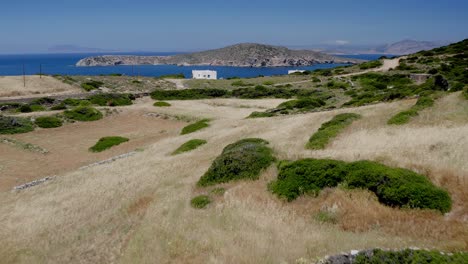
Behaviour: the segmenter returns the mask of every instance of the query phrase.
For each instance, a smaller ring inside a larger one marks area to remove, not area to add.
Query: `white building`
[[[192,70],[192,78],[195,79],[217,79],[217,73],[216,71],[206,70]]]
[[[298,73],[302,73],[306,71],[304,70],[288,70],[288,74]]]

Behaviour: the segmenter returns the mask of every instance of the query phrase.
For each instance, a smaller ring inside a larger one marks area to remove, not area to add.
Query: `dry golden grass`
[[[449,125],[433,122],[423,124],[416,121],[401,127],[386,126],[386,119],[415,102],[407,101],[326,112],[258,119],[244,119],[255,108],[240,108],[229,104],[235,102],[275,108],[279,100],[230,100],[221,106],[210,104],[210,100],[192,101],[174,101],[171,108],[157,110],[167,114],[214,118],[210,127],[196,133],[196,137],[208,140],[202,151],[184,153],[176,156],[168,155],[171,151],[194,136],[189,135],[166,138],[150,146],[144,151],[126,159],[80,171],[71,172],[45,184],[17,193],[0,193],[0,259],[7,263],[272,263],[284,262],[292,263],[301,258],[312,261],[324,255],[350,250],[376,247],[397,248],[412,246],[454,250],[467,250],[467,198],[468,124],[461,118]],[[267,191],[266,184],[277,176],[273,167],[266,171],[258,181],[239,182],[223,185],[227,191],[204,210],[192,209],[190,199],[196,195],[209,193],[210,188],[203,189],[195,187],[197,181],[225,145],[246,137],[258,137],[267,139],[280,159],[295,159],[309,157],[328,157],[347,160],[370,159],[427,173],[434,182],[449,190],[454,200],[454,209],[449,215],[443,216],[433,212],[399,210],[380,205],[371,194],[363,191],[325,190],[317,198],[303,197],[292,203],[282,202]],[[355,122],[326,149],[319,151],[306,150],[304,146],[310,136],[323,122],[344,111],[361,113],[364,118]],[[316,213],[336,207],[337,224],[321,223],[315,219]],[[457,97],[447,99],[447,103],[465,104]],[[132,108],[146,107],[152,102],[145,102]]]
[[[42,78],[37,75],[30,75],[26,77],[26,87],[24,87],[23,76],[0,76],[0,97],[19,97],[29,95],[45,95],[69,93],[79,93],[84,91],[78,87],[66,84],[61,81],[49,76],[42,76]]]

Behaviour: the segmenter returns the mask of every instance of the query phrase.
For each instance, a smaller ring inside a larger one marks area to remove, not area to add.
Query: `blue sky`
[[[269,0],[194,1],[174,0],[170,1],[120,0],[107,1],[101,0],[3,0],[0,4],[0,53],[37,52],[47,50],[49,46],[69,44],[87,47],[122,50],[168,51],[186,51],[213,48],[243,42],[256,42],[291,46],[328,44],[337,42],[348,45],[389,43],[409,38],[419,40],[438,40],[457,41],[468,37],[468,1],[464,0],[391,0],[386,1],[372,0],[324,0],[318,1],[308,0],[279,1]]]

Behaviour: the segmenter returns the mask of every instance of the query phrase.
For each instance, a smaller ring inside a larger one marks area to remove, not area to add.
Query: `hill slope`
[[[81,60],[75,65],[80,66],[101,66],[124,65],[131,65],[150,64],[154,65],[163,64],[184,65],[182,66],[197,65],[231,66],[246,67],[266,67],[289,66],[302,66],[311,65],[319,63],[355,63],[359,60],[336,57],[319,52],[306,50],[293,50],[283,47],[251,43],[243,43],[218,49],[188,54],[181,54],[173,56],[126,56],[112,55],[88,57]]]

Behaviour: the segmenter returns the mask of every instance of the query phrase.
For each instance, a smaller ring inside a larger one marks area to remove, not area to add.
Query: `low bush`
[[[292,110],[296,109],[303,110],[309,110],[317,108],[325,105],[326,104],[323,100],[316,98],[299,98],[301,99],[292,100],[284,102],[277,106],[277,109],[285,109]]]
[[[88,100],[93,104],[101,106],[121,106],[132,105],[132,100],[136,99],[133,95],[129,94],[121,94],[109,93],[107,94],[99,94],[93,95],[88,97]]]
[[[163,101],[157,101],[159,102],[155,102],[153,105],[153,106],[160,107],[167,107],[171,106],[171,104]]]
[[[206,144],[207,142],[206,140],[198,139],[193,139],[183,144],[172,153],[172,155],[176,155],[181,153],[190,151],[195,149],[202,145]]]
[[[193,208],[200,209],[205,208],[208,204],[212,203],[211,202],[210,198],[206,195],[195,196],[191,201],[191,205]]]
[[[373,60],[375,61],[370,61],[359,64],[359,68],[362,70],[370,69],[371,68],[375,68],[383,66],[383,62],[379,60]]]
[[[22,105],[21,108],[20,106],[18,110],[20,111],[18,112],[25,113],[33,112],[33,110],[29,104],[26,104]]]
[[[181,132],[181,135],[183,135],[195,132],[209,126],[208,121],[209,123],[209,119],[204,119],[184,127]]]
[[[260,172],[268,167],[275,159],[272,154],[272,150],[267,146],[268,142],[262,139],[254,138],[248,138],[236,142],[229,145],[224,148],[220,156],[216,158],[208,170],[200,179],[197,184],[199,186],[207,186],[236,180],[245,179],[255,180],[259,178]]]
[[[50,105],[54,103],[55,101],[55,99],[54,98],[42,97],[43,98],[39,98],[34,100],[29,103],[32,105]]]
[[[424,176],[406,169],[389,167],[372,161],[360,161],[348,163],[334,160],[305,159],[293,162],[286,162],[280,163],[278,176],[277,180],[270,183],[269,188],[271,191],[281,197],[291,201],[304,194],[310,194],[317,195],[320,190],[326,187],[334,187],[341,183],[350,188],[359,188],[366,189],[372,192],[376,195],[380,202],[386,205],[396,207],[430,209],[437,210],[443,213],[450,211],[452,201],[451,200],[448,192],[434,185]]]
[[[413,117],[418,116],[418,111],[422,110],[429,107],[433,106],[434,102],[433,98],[427,97],[420,97],[414,106],[409,109],[410,110],[403,111],[398,113],[392,117],[387,121],[387,124],[394,125],[402,125],[408,123],[411,119]]]
[[[69,106],[76,106],[81,105],[79,104],[83,101],[79,99],[68,98],[66,99],[65,99],[62,103]]]
[[[50,109],[53,110],[64,110],[68,108],[66,106],[63,102],[59,104],[51,107]]]
[[[177,73],[179,74],[174,74],[162,75],[156,78],[159,79],[184,79],[186,78],[184,74],[182,73]]]
[[[416,263],[427,264],[431,263],[444,264],[461,264],[468,263],[468,253],[464,252],[455,253],[451,254],[445,254],[439,251],[435,251],[419,250],[408,249],[397,251],[386,251],[379,249],[374,249],[370,254],[365,252],[361,252],[357,254],[355,259],[353,263],[356,264],[388,263]]]
[[[204,99],[224,97],[228,94],[228,90],[218,89],[184,89],[182,90],[156,90],[151,93],[152,99],[157,100],[185,100]]]
[[[261,112],[255,111],[251,113],[247,118],[259,118],[272,117],[277,115],[273,112]]]
[[[89,149],[90,151],[95,152],[101,152],[108,149],[112,147],[123,143],[129,141],[129,139],[127,138],[116,136],[113,136],[109,137],[104,137],[100,139],[99,140],[96,144]]]
[[[42,116],[44,117],[39,117],[35,119],[35,124],[40,127],[43,128],[54,128],[62,126],[63,123],[61,119],[56,117],[50,116]]]
[[[354,121],[362,117],[358,114],[352,113],[344,113],[336,115],[332,120],[327,122],[323,123],[316,133],[312,135],[307,144],[306,147],[310,149],[324,149],[331,139],[335,138],[340,132]]]
[[[24,133],[29,132],[34,130],[33,124],[32,123],[29,119],[25,118],[17,117],[6,116],[0,115],[0,134],[13,134]]]
[[[273,182],[269,185],[269,189],[275,194],[290,201],[291,201],[304,194],[317,195],[322,188],[329,187],[334,187],[344,180],[346,173],[346,167],[344,162],[333,160],[323,160],[305,159],[289,163],[284,161],[279,168],[278,180]]]
[[[272,81],[265,81],[261,84],[269,86],[276,84]]]
[[[64,115],[68,118],[73,120],[82,121],[93,121],[101,119],[103,117],[102,113],[98,110],[92,107],[86,106],[79,106],[71,110],[68,110],[64,111]]]
[[[90,80],[90,81],[85,82],[81,84],[81,86],[84,90],[89,91],[93,90],[98,89],[104,84],[103,82],[99,81]]]
[[[233,82],[232,81],[231,86],[254,86],[254,84],[248,83],[246,83],[242,80],[238,80]]]

